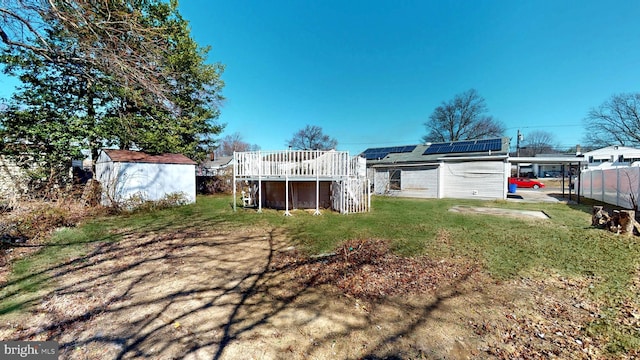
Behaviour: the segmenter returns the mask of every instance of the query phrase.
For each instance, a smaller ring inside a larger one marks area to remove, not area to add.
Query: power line
[[[506,128],[505,130],[521,129],[526,128],[549,128],[568,127],[583,126],[583,124],[564,124],[562,125],[547,125],[521,126]]]

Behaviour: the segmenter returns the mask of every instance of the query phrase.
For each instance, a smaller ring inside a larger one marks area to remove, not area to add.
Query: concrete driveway
[[[572,193],[570,198],[569,195],[569,190],[565,188],[565,194],[563,198],[562,193],[562,189],[550,187],[549,188],[537,189],[517,189],[515,193],[511,194],[512,193],[507,194],[507,201],[534,202],[551,202],[574,203],[577,201],[577,195]]]

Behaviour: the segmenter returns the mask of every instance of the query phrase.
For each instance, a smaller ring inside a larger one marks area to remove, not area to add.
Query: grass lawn
[[[293,211],[293,217],[284,217],[282,211],[264,209],[261,214],[250,208],[232,212],[230,196],[198,197],[196,204],[176,208],[94,219],[78,227],[56,232],[47,247],[13,264],[12,275],[0,291],[0,315],[14,315],[27,311],[40,299],[41,291],[53,285],[52,270],[66,262],[75,261],[94,243],[119,241],[125,236],[147,233],[161,233],[166,231],[199,232],[241,229],[248,227],[267,227],[282,230],[290,242],[308,254],[326,253],[337,249],[344,241],[362,239],[381,239],[387,241],[395,253],[408,257],[425,256],[437,259],[464,256],[478,262],[493,279],[501,281],[517,278],[538,278],[552,275],[594,279],[589,296],[601,305],[601,316],[593,320],[585,331],[606,339],[609,352],[618,353],[640,348],[640,333],[637,322],[618,320],[639,315],[629,310],[629,304],[640,304],[636,284],[640,266],[640,242],[637,237],[622,237],[589,227],[591,206],[554,203],[520,203],[501,201],[478,201],[447,199],[432,200],[373,197],[371,213],[343,215],[325,210],[320,217],[305,211]],[[454,213],[448,210],[457,205],[543,211],[549,216],[548,220],[514,218],[501,216]]]

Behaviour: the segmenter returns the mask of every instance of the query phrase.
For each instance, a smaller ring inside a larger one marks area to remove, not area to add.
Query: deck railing
[[[358,158],[350,159],[347,151],[289,150],[283,151],[270,151],[238,152],[234,153],[234,164],[236,177],[264,177],[317,178],[356,177],[363,173],[364,162],[358,160]]]

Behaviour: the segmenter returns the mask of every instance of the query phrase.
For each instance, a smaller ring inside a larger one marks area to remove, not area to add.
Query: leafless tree
[[[294,149],[303,150],[328,150],[335,149],[337,145],[337,140],[329,136],[324,134],[322,128],[318,126],[307,125],[306,127],[296,132],[290,140],[288,140],[287,145]]]
[[[611,145],[634,146],[640,146],[640,93],[628,93],[614,95],[598,107],[590,110],[585,119],[586,136],[584,140],[589,146],[597,148]]]
[[[254,144],[250,144],[244,141],[243,141],[241,133],[235,132],[220,139],[218,148],[216,148],[215,152],[216,156],[232,156],[234,152],[252,151],[256,151],[260,149],[259,145]]]
[[[157,102],[162,104],[165,98],[167,80],[171,75],[160,69],[167,47],[167,38],[162,35],[163,29],[146,20],[141,12],[149,9],[149,0],[102,1],[81,0],[5,0],[0,3],[0,46],[4,51],[27,50],[40,57],[43,61],[53,63],[73,63],[81,65],[85,69],[95,69],[101,73],[109,75],[113,81],[125,88],[137,87],[155,95]],[[71,46],[51,43],[47,34],[52,31],[61,32],[74,39]],[[96,73],[87,70],[85,74],[89,82]]]
[[[428,122],[424,123],[428,133],[422,139],[426,142],[439,142],[454,141],[470,139],[479,139],[502,136],[505,130],[503,124],[486,114],[487,108],[484,98],[480,96],[475,89],[471,89],[463,93],[458,94],[451,100],[444,102],[436,108],[429,118]]]
[[[525,135],[523,146],[520,151],[520,156],[535,156],[536,154],[549,153],[554,153],[558,152],[555,138],[553,134],[546,131],[537,130],[529,133]]]

